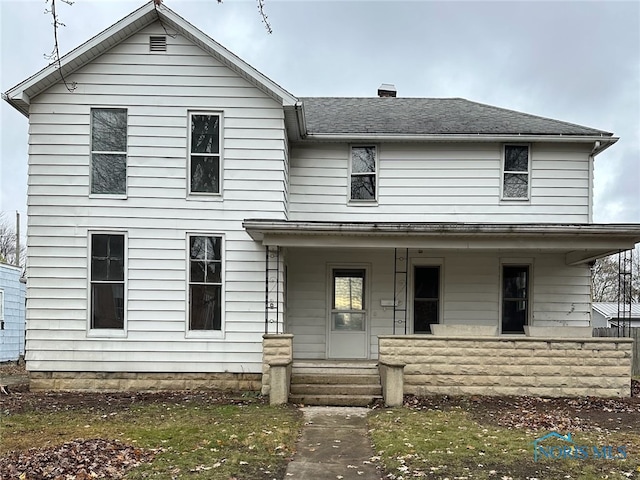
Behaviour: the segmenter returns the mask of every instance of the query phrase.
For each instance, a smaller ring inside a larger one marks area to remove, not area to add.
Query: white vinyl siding
[[[32,100],[30,111],[28,272],[29,284],[28,361],[32,371],[129,371],[170,372],[261,372],[264,319],[264,249],[250,238],[241,225],[247,215],[285,220],[285,136],[283,107],[183,37],[167,38],[167,53],[149,53],[149,35],[164,35],[161,25],[151,25],[68,77],[79,84],[72,96],[59,84]],[[127,232],[127,338],[87,338],[89,252],[87,243],[88,231],[122,230]],[[224,338],[187,338],[187,234],[225,232]],[[127,198],[88,196],[90,181],[90,105],[106,108],[128,107]],[[188,197],[189,112],[224,112],[222,194],[220,201]]]
[[[289,216],[291,220],[314,221],[432,222],[518,222],[583,223],[589,220],[589,158],[590,147],[573,144],[534,144],[530,150],[530,199],[526,202],[506,202],[501,200],[501,181],[502,143],[446,143],[416,144],[384,143],[378,150],[378,200],[376,206],[364,209],[350,203],[347,196],[349,181],[349,145],[334,143],[327,144],[294,145],[290,157],[290,195]]]

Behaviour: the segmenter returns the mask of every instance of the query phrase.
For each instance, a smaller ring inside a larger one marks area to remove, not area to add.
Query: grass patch
[[[238,405],[211,405],[187,402],[176,404],[145,404],[110,412],[97,412],[85,409],[50,412],[29,411],[0,417],[0,455],[16,450],[25,451],[30,448],[39,448],[58,445],[77,438],[99,438],[117,440],[143,448],[162,449],[151,464],[145,464],[127,473],[127,479],[153,478],[158,479],[188,478],[209,479],[264,479],[281,478],[291,455],[301,427],[301,416],[296,410],[285,407],[272,407],[260,404]]]
[[[568,478],[590,480],[640,478],[640,432],[627,433],[579,432],[573,436],[578,445],[601,445],[626,446],[627,460],[564,460],[544,459],[534,462],[532,441],[550,432],[546,431],[532,432],[481,424],[460,406],[447,410],[423,410],[417,411],[404,408],[377,411],[369,417],[369,426],[375,450],[390,478],[405,479],[419,477],[434,479],[563,479]],[[550,441],[543,444],[548,447],[563,444]]]

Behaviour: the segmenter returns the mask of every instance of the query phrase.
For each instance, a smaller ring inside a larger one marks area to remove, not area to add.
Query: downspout
[[[588,157],[588,183],[589,193],[588,200],[589,198],[588,211],[588,223],[593,223],[593,214],[594,192],[594,173],[595,155],[599,152],[601,145],[600,141],[595,141],[594,146]]]

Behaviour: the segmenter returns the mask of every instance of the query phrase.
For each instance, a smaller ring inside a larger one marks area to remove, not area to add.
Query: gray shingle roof
[[[609,132],[474,102],[459,98],[377,98],[306,97],[298,99],[303,101],[308,134],[410,134],[417,135],[462,134],[555,135],[565,135],[612,136]]]

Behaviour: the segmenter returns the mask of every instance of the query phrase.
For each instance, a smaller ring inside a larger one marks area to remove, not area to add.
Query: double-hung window
[[[530,305],[529,293],[530,289],[529,285],[530,281],[529,279],[530,273],[528,265],[504,265],[502,272],[502,333],[524,333],[524,326],[528,324]]]
[[[127,165],[127,110],[119,108],[92,108],[91,113],[91,194],[126,195]]]
[[[222,237],[218,236],[189,236],[189,331],[220,331],[222,327]]]
[[[377,150],[375,146],[351,146],[351,153],[350,176],[350,201],[355,202],[364,201],[375,202],[377,198],[377,171],[378,167],[377,154]]]
[[[525,200],[529,198],[530,184],[530,150],[528,145],[504,145],[503,166],[502,198],[512,200]]]
[[[194,194],[219,194],[221,186],[221,114],[191,112],[190,116],[189,169],[190,174],[189,183],[189,193]]]
[[[125,236],[121,234],[103,233],[91,234],[91,312],[90,325],[92,329],[110,329],[123,330],[125,313],[125,287],[124,282],[125,260]]]

